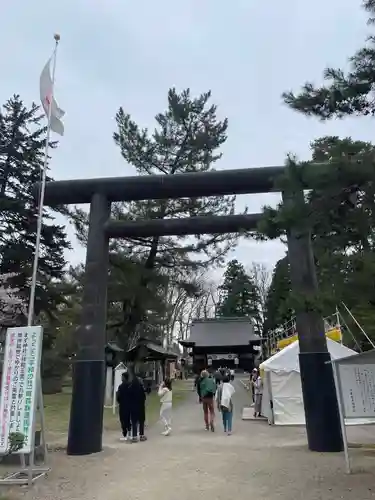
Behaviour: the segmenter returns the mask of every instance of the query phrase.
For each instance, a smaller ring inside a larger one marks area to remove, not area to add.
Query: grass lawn
[[[52,438],[58,435],[63,435],[67,434],[68,430],[71,396],[71,388],[66,387],[62,393],[53,395],[44,395],[44,409],[46,424],[47,441]],[[148,426],[156,423],[159,417],[159,410],[160,406],[159,399],[156,392],[152,392],[147,398],[146,403],[146,418]],[[177,381],[173,382],[173,406],[180,404],[185,399],[189,387],[185,381]],[[114,431],[119,430],[118,414],[114,415],[112,408],[104,408],[104,429],[108,431]]]

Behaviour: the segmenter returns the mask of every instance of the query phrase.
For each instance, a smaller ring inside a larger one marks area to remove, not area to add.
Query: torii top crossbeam
[[[109,202],[154,199],[160,199],[188,197],[217,196],[222,195],[264,193],[275,190],[274,185],[275,181],[284,171],[285,167],[254,168],[192,173],[187,173],[171,175],[157,175],[137,176],[51,181],[46,184],[45,205],[72,204],[79,204],[90,203],[93,195],[97,193],[105,194]]]
[[[45,199],[45,204],[51,206],[63,204],[81,204],[90,203],[94,194],[103,194],[109,202],[124,201],[135,201],[151,199],[170,199],[239,194],[249,194],[275,192],[281,190],[277,185],[277,181],[286,171],[286,166],[272,166],[255,168],[222,170],[205,172],[195,172],[170,175],[152,175],[52,181],[46,184]],[[312,187],[313,179],[325,174],[333,165],[325,163],[308,163],[301,168],[301,187],[308,189]],[[368,174],[356,168],[356,182],[367,179]]]
[[[286,171],[287,166],[272,166],[255,168],[222,170],[205,172],[195,172],[170,175],[153,175],[84,179],[53,181],[46,183],[45,205],[54,206],[64,204],[81,204],[90,203],[94,194],[103,194],[109,202],[122,201],[135,201],[151,199],[170,199],[239,194],[249,194],[275,192],[280,191],[277,181]],[[332,164],[311,162],[304,164],[300,174],[301,187],[306,190],[312,187],[313,180],[325,174],[332,168]],[[355,182],[359,183],[368,180],[368,171],[357,168],[355,172]],[[35,190],[36,197],[41,184],[37,184]]]

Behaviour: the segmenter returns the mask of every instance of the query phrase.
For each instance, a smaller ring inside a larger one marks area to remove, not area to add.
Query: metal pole
[[[342,304],[350,316],[361,331],[364,335],[368,342],[369,342],[373,349],[375,349],[375,345],[361,326],[352,313],[343,301]]]
[[[343,325],[349,333],[351,335],[352,339],[355,344],[357,348],[359,353],[360,353],[363,351],[360,345],[356,339],[353,333],[346,322],[343,316],[341,315],[340,314],[341,321]]]
[[[337,398],[339,410],[340,424],[343,438],[344,452],[346,467],[346,471],[349,475],[351,472],[351,468],[349,452],[348,441],[346,431],[345,421],[344,414],[343,402],[341,398],[341,392],[339,388],[339,384],[338,369],[337,364],[333,361],[332,365],[336,391]]]
[[[340,315],[337,305],[336,307],[336,327],[339,329],[340,333],[340,343],[343,344],[343,338],[340,319]]]
[[[32,326],[34,315],[37,278],[38,265],[43,221],[44,198],[45,194],[46,178],[50,137],[51,126],[52,103],[54,92],[54,88],[56,64],[57,50],[60,38],[59,35],[55,35],[55,46],[52,57],[52,62],[53,66],[52,71],[52,84],[50,100],[48,111],[48,121],[45,146],[44,160],[42,174],[42,180],[40,190],[39,207],[37,225],[36,241],[33,265],[28,312],[28,326]]]

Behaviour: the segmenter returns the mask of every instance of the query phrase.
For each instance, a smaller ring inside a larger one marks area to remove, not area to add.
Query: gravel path
[[[47,479],[41,479],[31,490],[19,489],[14,491],[31,500],[176,500],[186,500],[213,499],[218,500],[258,498],[262,500],[339,500],[367,500],[375,498],[375,451],[366,455],[362,449],[351,451],[356,467],[363,471],[350,476],[345,475],[343,455],[339,454],[324,455],[308,452],[303,429],[269,427],[265,422],[241,421],[242,407],[248,403],[248,396],[240,383],[236,381],[234,434],[228,437],[222,431],[218,421],[216,433],[205,432],[200,406],[196,402],[195,394],[190,392],[185,404],[176,410],[174,417],[174,431],[170,437],[162,437],[157,426],[150,430],[148,442],[135,444],[119,443],[118,436],[106,436],[107,445],[101,454],[85,457],[68,457],[63,453],[53,453],[51,457],[52,470]]]

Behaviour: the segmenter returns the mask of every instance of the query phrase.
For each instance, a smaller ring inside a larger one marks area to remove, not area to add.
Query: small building
[[[106,345],[105,348],[105,352],[106,366],[109,367],[115,368],[123,359],[124,355],[124,351],[117,343],[113,341],[109,341]]]
[[[125,361],[132,363],[137,371],[143,371],[143,377],[147,382],[148,385],[154,385],[160,382],[163,378],[171,376],[171,363],[175,363],[178,357],[178,355],[170,350],[164,349],[162,345],[156,341],[143,337],[137,340],[136,345],[125,353]]]
[[[182,346],[190,349],[190,355],[193,359],[193,368],[195,372],[208,368],[214,370],[222,366],[226,366],[229,368],[251,371],[255,365],[255,359],[259,356],[261,340],[260,336],[254,333],[254,327],[250,318],[214,318],[216,319],[193,320],[190,329],[190,335],[188,339],[179,341]]]

